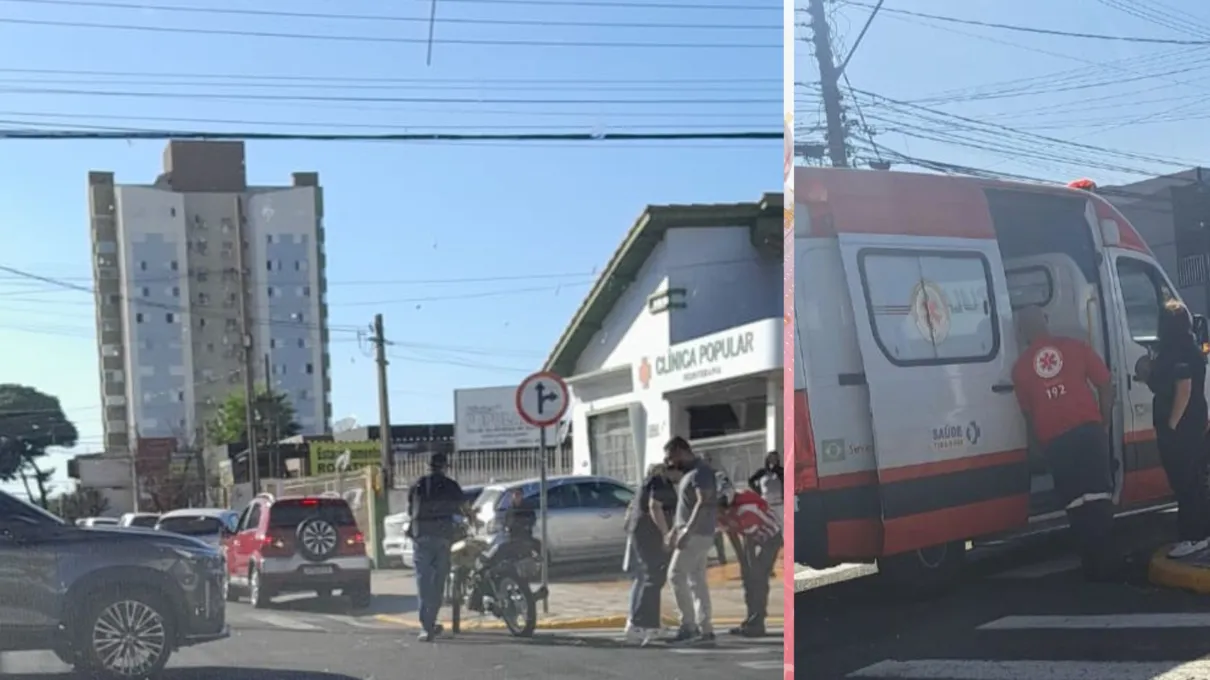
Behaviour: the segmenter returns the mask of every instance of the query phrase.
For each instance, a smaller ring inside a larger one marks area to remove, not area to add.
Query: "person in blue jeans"
[[[664,587],[671,553],[664,541],[664,536],[670,531],[677,502],[676,482],[680,475],[660,464],[652,467],[642,488],[628,509],[625,523],[636,564],[635,577],[631,592],[630,611],[625,630],[625,636],[629,642],[645,645],[659,632],[661,625],[661,591]]]
[[[422,630],[418,639],[424,643],[443,633],[443,628],[437,621],[451,567],[451,549],[455,531],[455,516],[470,516],[465,506],[464,495],[459,483],[447,476],[448,458],[444,453],[434,453],[430,459],[430,473],[419,478],[409,490],[410,537],[413,541],[414,567],[419,603],[419,619]]]

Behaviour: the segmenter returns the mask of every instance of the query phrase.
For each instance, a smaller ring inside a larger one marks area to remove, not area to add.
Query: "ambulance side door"
[[[848,286],[856,310],[858,334],[873,415],[875,451],[884,526],[883,554],[894,554],[973,538],[1027,525],[1029,512],[1029,480],[1024,423],[1011,386],[1011,369],[1018,352],[1005,273],[995,239],[927,237],[869,234],[840,234],[840,242]]]
[[[1165,498],[1169,492],[1161,467],[1152,419],[1152,394],[1146,383],[1137,379],[1135,368],[1138,361],[1149,354],[1156,338],[1158,319],[1163,302],[1174,290],[1162,271],[1150,258],[1130,251],[1117,251],[1112,255],[1119,294],[1113,302],[1122,321],[1122,359],[1127,376],[1125,393],[1120,398],[1125,411],[1125,471],[1121,504],[1126,507]]]

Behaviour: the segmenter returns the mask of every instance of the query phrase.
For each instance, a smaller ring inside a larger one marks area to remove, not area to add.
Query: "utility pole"
[[[839,72],[835,65],[830,39],[830,30],[825,11],[824,0],[809,0],[808,8],[813,36],[814,53],[819,66],[822,96],[824,105],[827,131],[827,149],[833,167],[848,167],[846,137],[839,85]]]
[[[375,514],[374,526],[377,537],[375,544],[376,565],[382,566],[386,559],[384,544],[385,519],[390,513],[390,492],[394,487],[394,462],[393,457],[387,375],[386,341],[384,331],[383,314],[376,314],[374,318],[372,342],[375,346],[379,404],[379,437],[382,473],[382,491],[375,506],[380,509]]]
[[[280,415],[277,409],[277,403],[272,385],[272,377],[270,353],[266,352],[264,356],[264,373],[266,380],[266,396],[263,402],[265,412],[260,413],[266,436],[266,446],[270,448],[269,455],[271,476],[281,478],[281,466],[277,427]]]
[[[393,463],[387,370],[388,364],[385,351],[386,343],[384,333],[383,314],[378,314],[374,317],[372,342],[375,347],[377,369],[380,430],[379,434],[380,444],[381,464],[383,472],[383,485],[386,490],[392,488],[394,467]]]
[[[236,214],[236,235],[237,273],[239,288],[239,318],[242,350],[245,405],[245,428],[248,451],[249,472],[253,495],[260,494],[260,478],[258,450],[255,433],[255,401],[253,329],[249,301],[249,272],[247,264],[247,253],[246,222],[242,198],[238,196],[235,200]]]

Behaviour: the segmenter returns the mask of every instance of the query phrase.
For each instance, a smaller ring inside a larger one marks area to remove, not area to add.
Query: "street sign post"
[[[541,531],[542,556],[541,575],[543,592],[548,594],[543,600],[544,613],[549,613],[548,595],[549,591],[548,570],[549,572],[547,481],[547,452],[546,427],[558,424],[565,414],[569,403],[569,390],[562,378],[552,372],[544,371],[529,375],[518,386],[515,397],[517,412],[526,423],[539,429],[539,467],[540,471],[539,512]]]

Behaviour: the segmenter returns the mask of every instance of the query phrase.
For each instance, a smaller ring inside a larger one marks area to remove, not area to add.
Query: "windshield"
[[[142,516],[137,516],[129,518],[126,522],[126,526],[146,528],[154,528],[159,520],[158,516],[150,515],[146,515]]]
[[[496,507],[504,494],[503,489],[494,488],[483,490],[476,499],[472,507],[477,512],[486,507]]]
[[[214,517],[205,516],[187,517],[181,516],[161,520],[156,526],[157,530],[192,536],[201,536],[221,533],[223,525],[221,521]]]
[[[291,499],[279,501],[273,504],[270,511],[270,528],[294,529],[308,519],[319,516],[339,527],[356,527],[356,520],[346,501],[339,499],[331,499],[325,498],[309,499]]]

